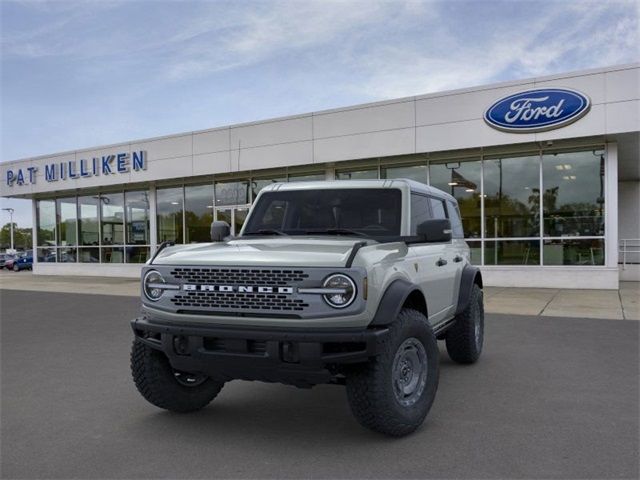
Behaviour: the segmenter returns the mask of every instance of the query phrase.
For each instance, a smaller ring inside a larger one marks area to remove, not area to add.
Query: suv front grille
[[[290,285],[295,282],[301,282],[310,276],[302,270],[282,269],[247,269],[225,268],[191,267],[179,267],[172,270],[170,273],[173,277],[187,283],[225,284],[226,285],[285,286]]]
[[[301,311],[310,305],[303,300],[292,298],[286,295],[250,293],[227,292],[189,291],[175,295],[171,300],[176,307],[195,307],[211,309],[230,310],[235,311],[258,310],[283,311]]]

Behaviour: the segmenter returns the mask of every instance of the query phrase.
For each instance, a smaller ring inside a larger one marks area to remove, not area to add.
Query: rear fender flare
[[[481,288],[483,288],[482,276],[479,268],[468,264],[464,268],[461,275],[460,284],[456,314],[457,315],[461,314],[466,308],[468,304],[474,284],[476,284]]]

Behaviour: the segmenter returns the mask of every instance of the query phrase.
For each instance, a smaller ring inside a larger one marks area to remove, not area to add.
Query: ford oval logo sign
[[[590,107],[590,100],[586,95],[574,90],[555,88],[529,90],[508,96],[499,100],[486,110],[484,117],[485,121],[492,127],[503,131],[528,133],[548,130],[564,126],[577,120],[587,113]]]

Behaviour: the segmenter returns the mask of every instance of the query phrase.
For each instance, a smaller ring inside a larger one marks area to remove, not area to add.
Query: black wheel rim
[[[427,379],[428,361],[425,347],[420,340],[412,337],[405,340],[398,349],[394,358],[392,369],[392,380],[394,395],[399,404],[405,407],[413,406],[421,397],[425,389]]]
[[[189,387],[195,387],[200,385],[205,382],[209,378],[203,374],[198,374],[183,372],[174,369],[174,377],[178,383],[184,386]]]

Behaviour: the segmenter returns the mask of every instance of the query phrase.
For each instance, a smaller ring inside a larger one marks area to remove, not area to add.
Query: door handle
[[[458,255],[456,256],[455,256],[453,260],[456,263],[458,263],[461,262],[463,259],[464,258]]]
[[[439,267],[446,265],[447,265],[448,262],[445,259],[441,258],[435,264]]]

